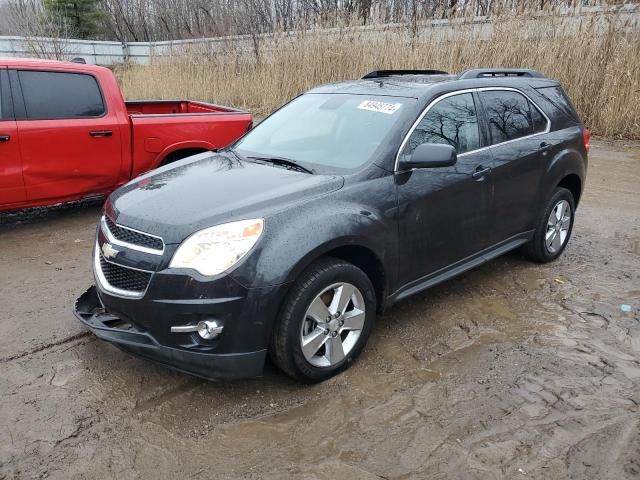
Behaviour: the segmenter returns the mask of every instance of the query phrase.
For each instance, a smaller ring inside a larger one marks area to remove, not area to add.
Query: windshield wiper
[[[222,151],[226,151],[232,153],[237,159],[241,161],[245,161],[246,160],[235,148],[231,147],[227,147]]]
[[[251,159],[270,163],[287,168],[292,169],[311,174],[316,173],[311,169],[307,168],[292,160],[282,157],[273,157],[251,156],[246,157]]]

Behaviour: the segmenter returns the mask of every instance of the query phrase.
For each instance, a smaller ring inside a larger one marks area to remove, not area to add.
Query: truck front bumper
[[[173,369],[211,380],[228,380],[258,376],[262,374],[266,353],[266,348],[248,352],[236,353],[213,353],[205,348],[188,348],[178,343],[172,346],[164,344],[148,331],[140,328],[140,324],[130,322],[112,313],[107,312],[95,286],[92,286],[77,299],[74,310],[75,316],[100,339],[107,341],[128,353],[158,362]],[[184,337],[188,334],[178,334]]]

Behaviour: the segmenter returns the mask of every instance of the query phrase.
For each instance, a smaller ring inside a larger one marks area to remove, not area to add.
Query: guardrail
[[[183,53],[190,50],[212,54],[220,53],[233,49],[249,53],[254,50],[256,44],[266,51],[276,48],[281,40],[293,38],[301,32],[292,31],[275,34],[243,35],[183,40],[148,42],[124,42],[107,41],[11,36],[0,37],[0,57],[39,57],[61,59],[83,58],[87,63],[108,66],[125,62],[148,64],[152,58],[164,57]],[[578,9],[561,9],[553,15],[567,18],[569,25],[564,28],[579,28],[585,18],[597,17],[601,20],[595,28],[607,29],[606,18],[614,16],[621,27],[628,31],[640,31],[640,7],[636,4],[626,4],[615,8],[585,7]],[[465,25],[476,30],[482,38],[492,35],[492,20],[487,17],[476,17],[472,19],[435,20],[420,22],[417,29],[418,36],[429,35],[431,39],[440,37],[445,38],[456,26]],[[365,35],[375,35],[383,31],[387,32],[391,30],[403,35],[408,35],[409,29],[406,24],[379,25],[354,27],[347,29],[334,28],[311,31],[313,35],[337,36],[349,31]],[[535,22],[543,20],[548,14],[530,17],[527,21]]]

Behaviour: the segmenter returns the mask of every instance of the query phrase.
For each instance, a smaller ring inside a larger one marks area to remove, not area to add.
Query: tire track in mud
[[[30,350],[6,357],[0,357],[0,363],[5,363],[16,360],[62,345],[84,338],[90,337],[91,332],[83,332],[61,339],[57,341],[39,345],[35,347]]]
[[[0,431],[0,477],[14,478],[177,478],[181,477],[240,478],[436,478],[632,479],[640,477],[640,290],[640,257],[629,239],[639,239],[640,211],[628,197],[640,181],[640,154],[636,162],[594,144],[590,175],[595,185],[587,187],[572,242],[561,260],[548,265],[529,264],[511,254],[394,307],[382,316],[361,359],[342,375],[318,386],[301,386],[268,369],[266,378],[224,385],[195,380],[128,356],[102,342],[87,341],[88,332],[47,343],[2,359],[0,418],[11,420]],[[72,223],[65,235],[66,242],[93,228],[88,224]],[[41,310],[31,308],[24,320],[35,322]],[[41,230],[31,225],[28,230],[38,239]],[[621,304],[633,304],[631,313],[620,310]]]
[[[202,386],[202,380],[193,379],[186,382],[175,387],[146,399],[136,404],[131,413],[133,416],[147,411],[168,402],[175,400],[176,398],[186,394],[190,394]]]

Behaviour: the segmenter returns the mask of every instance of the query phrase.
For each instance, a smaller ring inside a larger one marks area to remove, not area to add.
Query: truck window
[[[545,131],[547,126],[547,120],[533,104],[523,95],[517,92],[497,90],[480,92],[480,96],[486,112],[493,145]]]
[[[8,110],[8,87],[6,75],[6,70],[0,69],[0,120],[5,119],[10,117]]]
[[[106,112],[101,92],[96,79],[92,76],[87,74],[23,70],[18,72],[25,105],[27,118],[31,120],[44,120],[100,117]]]

